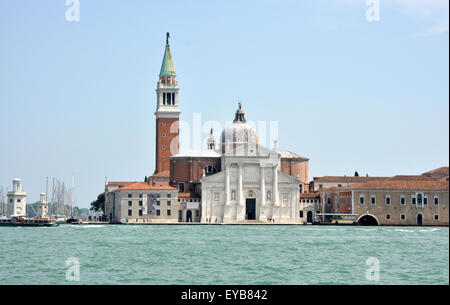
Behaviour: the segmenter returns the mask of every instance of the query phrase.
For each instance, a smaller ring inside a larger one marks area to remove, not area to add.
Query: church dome
[[[233,148],[240,144],[250,144],[254,145],[258,144],[258,137],[256,132],[254,128],[250,124],[246,122],[245,118],[245,114],[241,107],[241,104],[239,104],[239,109],[236,111],[235,116],[233,123],[225,127],[223,131],[221,136],[222,152],[225,152],[225,146]]]

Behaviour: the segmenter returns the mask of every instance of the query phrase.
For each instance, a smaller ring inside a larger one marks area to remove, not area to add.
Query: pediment
[[[281,172],[282,171],[278,171],[278,179],[279,183],[286,183],[301,184],[301,181],[291,176]]]
[[[206,183],[223,182],[225,181],[225,172],[227,171],[222,171],[217,173],[216,173],[212,175],[204,177],[205,178],[200,179],[201,184]]]

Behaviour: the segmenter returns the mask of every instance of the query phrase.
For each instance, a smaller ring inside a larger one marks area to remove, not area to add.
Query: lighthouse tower
[[[41,193],[39,202],[37,204],[37,216],[40,217],[47,217],[48,215],[48,209],[47,194],[45,193]]]
[[[159,80],[156,91],[157,97],[157,105],[155,114],[156,120],[156,157],[155,174],[159,176],[169,176],[170,166],[170,157],[179,153],[179,117],[180,113],[179,106],[179,89],[169,44],[169,33],[167,33],[165,51],[159,76]]]
[[[22,189],[22,180],[17,178],[13,180],[13,190],[7,193],[7,217],[16,216],[26,216],[26,193]]]

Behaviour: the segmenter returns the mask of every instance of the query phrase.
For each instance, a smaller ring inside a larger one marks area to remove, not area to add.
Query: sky
[[[79,0],[79,22],[66,18],[66,10],[75,8],[70,0],[44,0],[40,1],[0,0],[0,186],[11,191],[13,178],[21,178],[30,203],[35,202],[45,190],[45,179],[55,177],[69,185],[75,179],[75,199],[79,207],[86,207],[104,190],[105,176],[111,181],[140,181],[154,172],[156,87],[165,45],[165,33],[170,32],[170,45],[180,90],[181,120],[192,125],[194,115],[200,115],[202,122],[215,121],[223,125],[234,118],[237,104],[241,100],[248,121],[278,123],[278,147],[309,158],[309,178],[326,175],[353,175],[356,170],[360,175],[385,176],[400,174],[418,174],[448,164],[449,154],[449,0],[331,0],[182,0],[160,1],[138,0]],[[380,8],[376,20],[368,21],[366,14]],[[192,148],[189,141],[183,141],[181,150]],[[206,140],[209,129],[204,127],[201,137]],[[221,129],[213,131],[218,139]]]

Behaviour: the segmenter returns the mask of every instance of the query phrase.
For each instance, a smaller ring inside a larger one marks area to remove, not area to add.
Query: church
[[[221,165],[222,171],[201,179],[201,221],[205,223],[226,223],[253,220],[264,222],[291,223],[300,222],[299,213],[299,198],[301,181],[297,178],[284,173],[280,169],[282,155],[275,149],[266,148],[258,143],[258,136],[252,126],[246,122],[245,114],[240,105],[236,112],[233,123],[225,128],[221,136]]]
[[[179,89],[169,43],[169,34],[167,33],[165,50],[156,90],[156,104],[155,119],[156,127],[155,172],[144,182],[105,182],[105,213],[110,222],[126,223],[153,222],[196,222],[220,224],[245,223],[274,223],[295,224],[304,222],[300,212],[300,194],[308,190],[308,159],[286,150],[278,150],[276,142],[272,149],[260,145],[256,131],[246,120],[245,113],[240,103],[235,113],[233,122],[222,131],[219,144],[217,143],[212,130],[204,149],[179,152],[179,119],[181,112],[179,106]],[[168,202],[170,206],[165,206],[166,215],[160,209],[161,202]]]

